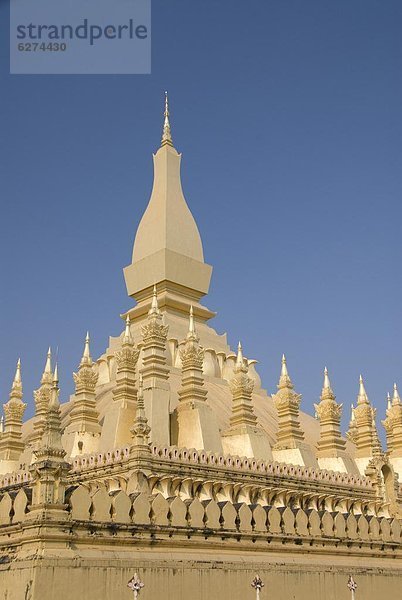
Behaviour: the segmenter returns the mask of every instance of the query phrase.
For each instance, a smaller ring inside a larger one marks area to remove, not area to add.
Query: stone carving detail
[[[169,327],[160,323],[154,319],[150,319],[149,322],[141,326],[141,332],[143,340],[145,344],[155,341],[158,341],[162,343],[166,342]]]
[[[21,402],[9,402],[3,405],[6,421],[6,427],[8,422],[14,420],[21,421],[24,414],[26,408],[26,404]]]
[[[240,393],[252,394],[254,387],[254,382],[244,373],[238,373],[229,381],[229,386],[233,396],[234,396]]]
[[[88,367],[84,367],[77,373],[73,373],[73,377],[76,387],[76,393],[84,391],[94,392],[98,379],[98,374],[92,368]]]
[[[326,419],[330,419],[339,420],[341,416],[342,412],[342,404],[338,404],[330,402],[327,403],[324,401],[317,405],[314,405],[319,419],[321,420]]]
[[[133,435],[134,443],[136,446],[140,445],[144,446],[148,446],[149,442],[149,436],[151,429],[149,426],[148,421],[145,414],[145,409],[143,391],[143,383],[141,374],[140,373],[138,390],[137,397],[137,402],[136,415],[133,426],[131,430]]]
[[[144,586],[145,585],[139,578],[137,574],[136,572],[132,579],[128,582],[127,586],[134,592],[134,598],[137,599],[141,590]]]
[[[204,349],[201,347],[186,346],[180,350],[180,356],[182,363],[182,369],[187,370],[193,368],[202,370],[204,357]]]
[[[138,348],[123,347],[122,349],[115,352],[115,355],[118,371],[126,370],[131,371],[135,371],[136,365],[138,361],[139,353]]]

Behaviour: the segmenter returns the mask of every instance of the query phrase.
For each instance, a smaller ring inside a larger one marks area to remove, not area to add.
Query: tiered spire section
[[[30,467],[33,480],[33,491],[32,504],[29,517],[33,519],[38,512],[46,512],[49,516],[53,515],[57,518],[68,518],[65,509],[65,500],[66,478],[70,466],[65,461],[66,452],[63,447],[62,440],[62,431],[59,396],[58,370],[56,365],[52,380],[49,402],[47,408],[47,418],[43,433],[38,445],[34,451],[34,460]]]
[[[22,434],[22,420],[27,405],[22,401],[23,395],[21,372],[21,361],[18,359],[16,370],[8,402],[3,405],[4,409],[5,417],[4,431],[1,436],[0,443],[0,461],[2,461],[2,466],[1,471],[13,470],[13,468],[18,468],[18,462],[24,449],[24,445],[21,440]],[[10,470],[5,467],[12,467]]]
[[[278,391],[273,397],[274,402],[278,413],[278,419],[277,448],[289,448],[296,447],[300,442],[304,442],[304,434],[300,427],[299,410],[301,398],[301,394],[294,392],[294,386],[289,375],[285,354],[282,359],[281,373],[277,387]]]
[[[254,382],[247,376],[248,368],[244,360],[243,356],[241,343],[239,341],[236,364],[234,368],[234,376],[230,381],[230,387],[233,399],[232,408],[232,413],[230,419],[230,426],[234,428],[239,426],[246,425],[256,426],[257,422],[257,418],[254,413],[252,398],[252,393],[254,386]]]
[[[230,421],[230,427],[223,435],[222,440],[224,451],[231,454],[244,455],[257,458],[266,459],[272,459],[272,453],[267,435],[257,423],[257,418],[254,412],[252,397],[254,384],[248,375],[248,367],[244,359],[241,344],[239,341],[236,363],[234,369],[234,375],[230,382],[230,387],[233,399]]]
[[[124,269],[124,273],[128,294],[137,301],[138,305],[129,312],[133,321],[147,312],[151,303],[153,284],[157,285],[160,298],[160,306],[166,313],[186,319],[190,305],[194,305],[198,318],[205,321],[215,315],[199,303],[200,298],[208,292],[212,268],[205,263],[201,238],[196,223],[183,195],[180,172],[181,156],[173,146],[171,131],[168,98],[165,94],[163,130],[161,146],[154,156],[154,182],[151,196],[136,233],[131,264]]]
[[[139,355],[139,350],[135,347],[130,328],[130,318],[127,316],[125,329],[121,349],[115,353],[115,358],[117,366],[116,383],[116,387],[114,391],[114,401],[121,401],[125,404],[136,401],[137,390],[136,385],[136,367]]]
[[[389,430],[387,432],[387,442],[388,446],[391,446],[391,458],[397,460],[399,468],[402,468],[402,403],[396,383],[395,383],[391,405],[387,410],[387,418]]]
[[[351,407],[351,415],[349,423],[349,427],[348,431],[346,435],[349,440],[353,443],[356,443],[357,432],[357,428],[355,414],[355,408],[352,402]]]
[[[34,391],[35,408],[34,431],[30,441],[33,448],[38,444],[41,439],[46,424],[48,407],[51,395],[53,376],[51,362],[51,348],[49,347],[46,359],[45,366],[40,383],[40,388]]]
[[[354,411],[355,414],[356,430],[355,442],[356,446],[356,459],[366,459],[372,457],[372,442],[373,438],[372,415],[372,408],[365,387],[362,375],[359,375],[359,390],[357,398],[357,404]]]
[[[113,402],[105,416],[102,430],[101,443],[101,449],[106,450],[112,448],[131,444],[132,439],[131,428],[134,421],[137,398],[136,375],[136,369],[139,356],[139,350],[135,345],[131,332],[129,315],[127,315],[124,333],[123,332],[121,347],[115,352],[114,356],[116,363],[116,382],[113,392]]]
[[[206,401],[207,391],[204,385],[203,370],[204,350],[199,343],[199,338],[196,331],[194,320],[193,307],[191,306],[190,311],[189,324],[189,328],[185,343],[183,347],[180,351],[180,355],[182,363],[182,385],[179,394],[180,403],[193,402],[202,403]]]
[[[142,362],[143,366],[141,373],[143,378],[145,406],[151,429],[153,442],[159,445],[169,445],[170,441],[169,411],[170,397],[170,389],[168,381],[169,370],[166,364],[166,346],[168,331],[168,326],[164,325],[162,315],[158,305],[156,285],[154,286],[151,307],[148,314],[146,323],[141,328],[143,345],[142,350]]]
[[[206,401],[207,391],[204,385],[203,368],[204,350],[199,343],[199,338],[196,330],[193,309],[191,305],[190,312],[188,333],[180,354],[182,365],[182,377],[181,386],[178,392],[179,402],[177,409],[178,419],[178,445],[182,447],[211,450],[218,452],[223,450],[216,421]]]
[[[392,405],[390,393],[388,391],[387,395],[387,399],[386,418],[382,421],[382,425],[383,425],[386,432],[387,450],[391,454],[393,447],[393,436],[392,413]]]
[[[374,407],[372,410],[372,430],[373,434],[372,439],[372,451],[373,457],[381,457],[383,454],[383,452],[376,424],[376,410]]]
[[[342,404],[337,404],[335,395],[331,387],[328,370],[325,366],[324,373],[324,381],[319,404],[315,405],[316,412],[320,421],[320,439],[317,446],[318,451],[317,456],[325,456],[332,453],[345,450],[345,440],[341,438],[340,426],[340,422],[342,410]]]
[[[131,430],[133,437],[133,443],[136,448],[141,447],[149,451],[149,435],[151,431],[146,417],[144,400],[142,375],[140,373],[137,397],[136,417],[135,417],[133,426]]]
[[[350,457],[346,452],[346,441],[341,437],[340,422],[342,410],[342,404],[338,404],[334,393],[332,389],[327,368],[325,366],[324,373],[324,381],[319,404],[315,405],[316,412],[320,423],[320,438],[317,447],[317,457],[320,468],[338,471],[351,472],[357,472],[356,466]]]
[[[98,450],[101,428],[99,422],[99,415],[96,407],[95,390],[98,379],[98,375],[90,353],[90,340],[88,332],[85,339],[84,350],[79,367],[78,372],[73,374],[75,385],[75,395],[73,399],[73,407],[69,416],[69,423],[66,429],[67,442],[66,446],[69,456],[74,456],[81,453],[89,454]]]
[[[272,396],[278,415],[278,429],[276,443],[273,449],[274,453],[274,457],[276,461],[300,465],[317,467],[316,459],[309,445],[304,442],[304,434],[300,425],[300,407],[301,395],[295,392],[293,383],[289,374],[285,355],[283,353],[282,357],[280,377],[277,387],[277,393]]]

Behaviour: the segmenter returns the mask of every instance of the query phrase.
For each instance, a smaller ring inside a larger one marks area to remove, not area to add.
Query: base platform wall
[[[398,600],[402,586],[402,571],[394,559],[380,559],[352,556],[326,557],[309,556],[308,551],[303,556],[286,553],[281,554],[256,552],[198,552],[193,550],[185,554],[174,549],[162,551],[136,547],[130,552],[124,552],[124,556],[119,556],[119,552],[98,553],[87,549],[82,552],[78,551],[75,558],[54,558],[50,556],[4,562],[0,566],[0,599],[5,600],[69,600],[74,597],[89,600],[128,600],[134,596],[126,584],[137,571],[145,585],[140,595],[140,600],[255,600],[255,593],[250,584],[257,572],[266,584],[261,593],[261,600],[350,600],[350,593],[347,587],[347,578],[351,572],[358,585],[357,599],[372,600]]]

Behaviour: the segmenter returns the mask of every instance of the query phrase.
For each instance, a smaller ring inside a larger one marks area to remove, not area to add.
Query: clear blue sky
[[[349,419],[349,404],[356,399],[359,372],[364,374],[368,393],[383,419],[386,393],[396,379],[402,388],[401,160],[402,156],[402,3],[398,0],[279,0],[224,1],[153,0],[153,67],[151,76],[9,76],[8,1],[0,1],[0,119],[1,269],[0,388],[2,401],[6,402],[17,357],[21,354],[25,395],[31,415],[33,408],[32,390],[38,386],[48,345],[58,346],[63,401],[73,389],[71,373],[79,361],[86,329],[91,331],[94,356],[102,353],[110,336],[121,332],[119,313],[130,307],[121,270],[130,260],[135,231],[149,196],[152,179],[151,153],[157,148],[161,133],[163,90],[170,92],[172,129],[177,150],[182,151],[184,192],[200,228],[207,261],[215,267],[207,306],[219,312],[213,326],[220,332],[227,331],[233,347],[241,338],[246,356],[259,359],[264,385],[272,393],[277,383],[282,351],[287,354],[290,372],[303,399],[303,409],[311,413],[321,391],[323,366],[327,365],[338,401],[345,403],[344,427]]]

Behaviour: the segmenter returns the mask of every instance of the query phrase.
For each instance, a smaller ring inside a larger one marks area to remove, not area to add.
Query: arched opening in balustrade
[[[390,503],[395,502],[394,476],[393,470],[391,469],[389,465],[384,464],[381,468],[381,473],[383,484],[384,493],[386,502]]]

